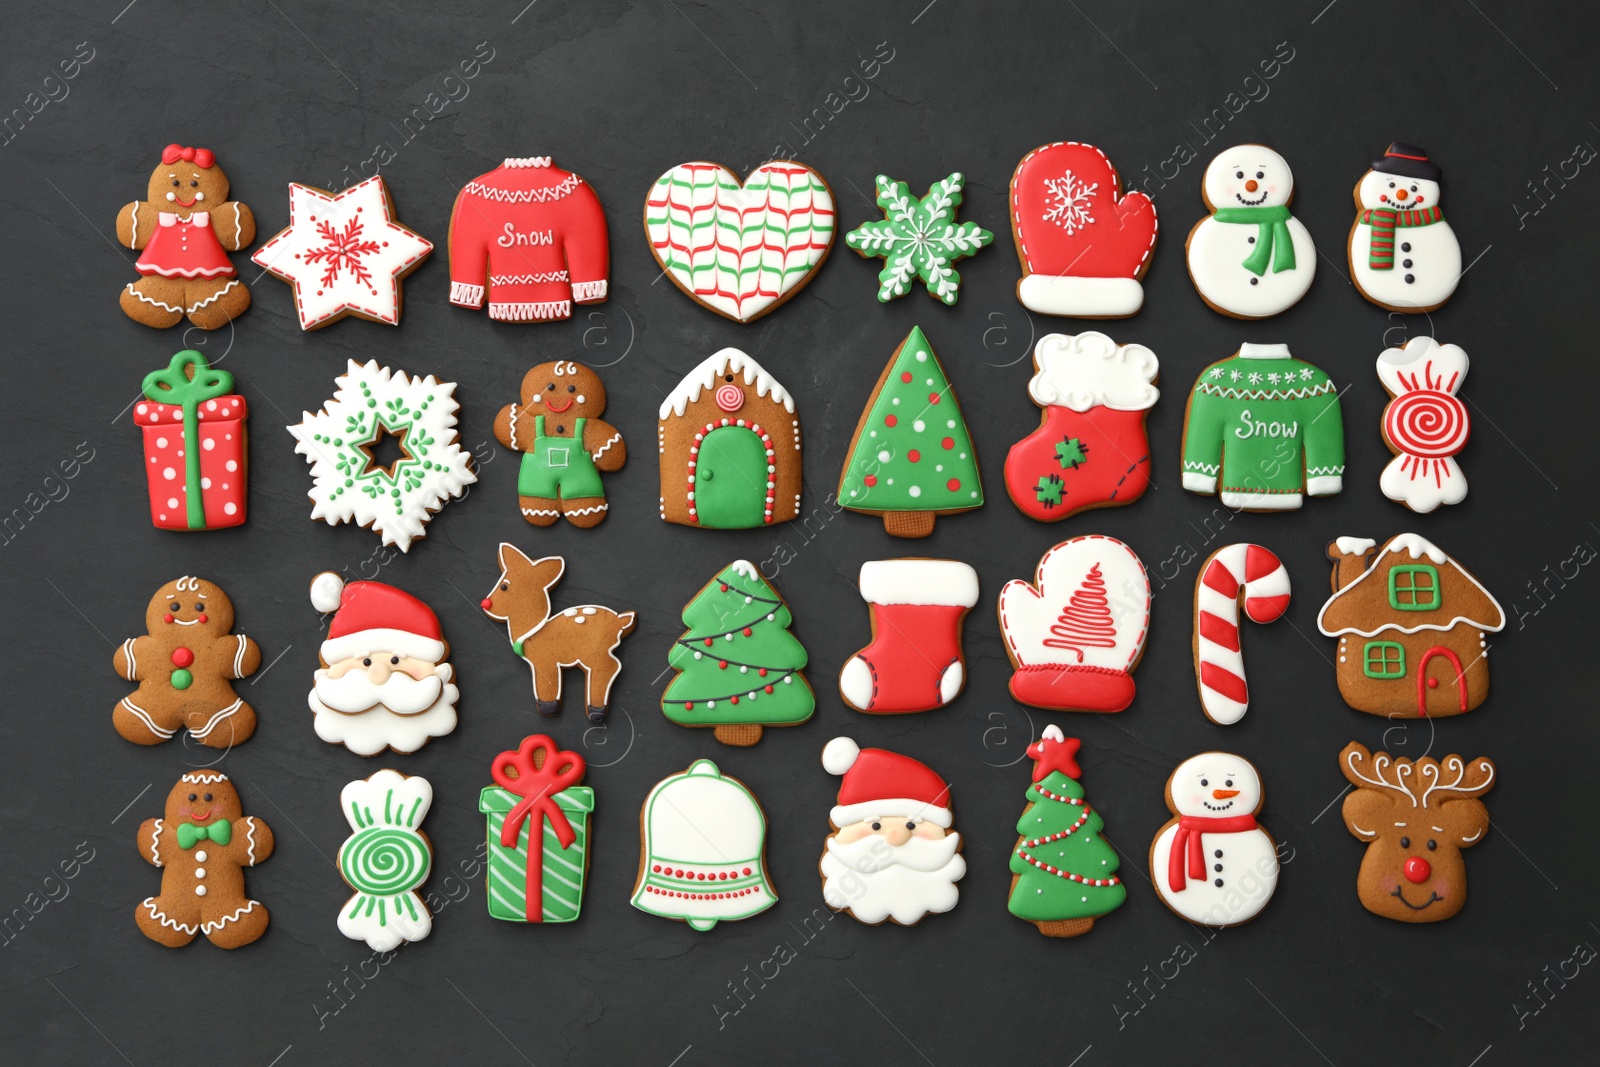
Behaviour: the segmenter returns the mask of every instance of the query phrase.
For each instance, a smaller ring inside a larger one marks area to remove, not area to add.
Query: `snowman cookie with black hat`
[[[1413,313],[1431,312],[1450,300],[1462,272],[1460,243],[1440,209],[1441,169],[1429,159],[1424,148],[1394,141],[1358,182],[1353,192],[1358,212],[1349,237],[1348,252],[1352,281],[1367,300],[1390,311]]]

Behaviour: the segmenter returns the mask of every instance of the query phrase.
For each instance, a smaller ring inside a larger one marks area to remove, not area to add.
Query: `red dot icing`
[[[897,416],[890,414],[884,418],[885,425],[892,428],[896,426],[898,422]]]
[[[959,479],[955,478],[951,478],[947,484],[947,489],[952,492],[959,490],[961,483]]]

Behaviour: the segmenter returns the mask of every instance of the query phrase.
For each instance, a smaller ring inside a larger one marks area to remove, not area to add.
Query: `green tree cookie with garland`
[[[910,538],[926,537],[933,532],[936,516],[974,509],[983,505],[983,493],[973,445],[952,386],[922,331],[915,326],[888,362],[858,424],[838,489],[838,499],[848,510],[881,515],[889,535]]]
[[[963,199],[964,175],[958,171],[935,183],[920,201],[912,195],[907,184],[881,174],[876,177],[877,205],[884,213],[884,220],[868,221],[845,235],[845,243],[864,258],[883,258],[885,266],[879,275],[878,300],[884,303],[907,294],[917,279],[923,282],[929,295],[951,306],[957,301],[961,278],[952,265],[993,242],[994,234],[971,222],[955,222],[955,213]]]
[[[693,597],[681,614],[688,631],[680,636],[669,655],[669,664],[679,672],[662,696],[662,710],[671,721],[687,727],[713,728],[716,739],[731,746],[752,746],[760,740],[764,727],[795,726],[811,719],[816,704],[813,693],[801,670],[807,665],[807,652],[789,630],[794,619],[782,598],[749,561],[740,560],[728,565]]]
[[[1116,851],[1103,836],[1103,820],[1084,799],[1076,757],[1081,741],[1067,737],[1052,723],[1026,753],[1036,762],[1026,796],[1029,804],[1018,821],[1019,839],[1009,862],[1013,875],[1008,908],[1013,915],[1035,924],[1048,937],[1077,937],[1090,931],[1096,919],[1120,907],[1126,897],[1126,889],[1115,873],[1120,863]]]

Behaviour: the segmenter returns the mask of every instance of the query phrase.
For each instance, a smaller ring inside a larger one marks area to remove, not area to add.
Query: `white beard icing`
[[[881,838],[871,836],[850,844],[840,844],[835,836],[829,838],[819,867],[824,877],[824,901],[831,907],[850,910],[857,920],[873,925],[891,918],[900,924],[912,924],[929,914],[948,912],[956,905],[960,892],[956,884],[966,873],[965,860],[956,852],[961,838],[957,832],[936,840],[915,837],[900,847],[887,846]]]
[[[356,755],[376,755],[388,747],[405,754],[417,750],[430,738],[451,733],[457,725],[456,703],[459,695],[458,688],[449,682],[451,669],[448,663],[437,666],[434,676],[421,682],[407,678],[407,685],[391,690],[395,675],[382,687],[368,687],[380,700],[399,699],[404,707],[418,707],[413,713],[396,713],[384,703],[367,703],[366,709],[355,713],[342,712],[319,698],[325,693],[341,703],[361,704],[366,698],[356,698],[354,686],[343,688],[337,684],[356,675],[365,680],[365,673],[353,671],[336,680],[327,678],[326,670],[316,672],[316,688],[308,695],[308,703],[315,716],[315,731],[324,741],[343,744]],[[418,694],[433,693],[433,698],[417,706]]]

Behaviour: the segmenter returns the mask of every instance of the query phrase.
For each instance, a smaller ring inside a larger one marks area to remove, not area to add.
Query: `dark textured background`
[[[977,1062],[998,1047],[1017,1060],[1093,1064],[1186,1060],[1481,1065],[1563,1061],[1594,1031],[1596,916],[1593,633],[1594,557],[1593,260],[1600,176],[1583,165],[1597,143],[1593,12],[1555,3],[1130,5],[594,3],[350,4],[27,1],[6,7],[0,109],[38,107],[0,146],[8,457],[0,474],[4,591],[3,843],[0,1059],[10,1063],[479,1061],[494,1063]],[[1156,485],[1138,505],[1037,526],[1008,504],[999,475],[1006,449],[1037,422],[1025,392],[1031,339],[1083,324],[1028,319],[1016,302],[1005,193],[1014,163],[1036,145],[1065,137],[1102,145],[1132,184],[1152,189],[1164,224],[1141,316],[1108,328],[1159,353],[1165,395],[1150,417]],[[891,542],[875,520],[845,513],[803,528],[716,534],[660,524],[652,434],[659,398],[707,353],[730,343],[749,350],[797,396],[807,443],[805,507],[823,512],[871,381],[913,323],[925,328],[957,387],[987,473],[987,508],[944,521],[927,543]],[[1021,749],[1047,720],[1012,703],[992,597],[1061,537],[1098,530],[1134,545],[1159,584],[1137,702],[1119,717],[1053,717],[1084,741],[1085,784],[1123,855],[1130,900],[1083,939],[1051,942],[1006,913],[1007,859],[1028,776]],[[160,882],[133,842],[179,773],[212,753],[127,745],[109,727],[110,707],[126,690],[109,661],[158,584],[188,572],[222,582],[272,666],[241,687],[262,719],[257,736],[221,761],[279,846],[248,884],[273,912],[268,936],[240,952],[162,949],[137,934],[131,913]],[[267,237],[286,223],[289,180],[343,188],[382,142],[399,217],[442,247],[410,280],[401,329],[351,321],[302,336],[284,284],[264,277],[236,331],[157,333],[124,319],[115,301],[135,272],[112,227],[168,141],[213,147]],[[868,195],[880,169],[921,188],[958,167],[970,176],[963,214],[1000,234],[998,245],[963,263],[960,304],[873,300],[876,268],[840,247],[808,290],[757,326],[738,326],[696,308],[658,276],[638,224],[645,189],[669,165],[704,157],[744,170],[776,151],[797,153],[832,182],[845,229],[877,215]],[[1245,634],[1254,707],[1242,725],[1221,730],[1200,715],[1190,664],[1190,593],[1216,504],[1177,487],[1183,399],[1198,370],[1247,341],[1284,341],[1346,386],[1347,491],[1286,516],[1239,515],[1222,537],[1261,540],[1288,561],[1296,595],[1286,622]],[[1422,143],[1445,168],[1445,202],[1471,272],[1431,328],[1472,355],[1468,502],[1421,518],[1381,498],[1377,351],[1430,323],[1389,318],[1344,281],[1351,185],[1392,138]],[[1464,719],[1393,727],[1343,706],[1315,616],[1328,586],[1325,541],[1413,529],[1432,537],[1478,575],[1507,608],[1487,705]],[[441,514],[409,555],[385,563],[372,533],[307,522],[309,473],[282,427],[327,398],[348,356],[459,381],[463,441],[483,459],[481,484]],[[548,154],[594,183],[612,223],[613,299],[563,325],[509,326],[448,306],[444,239],[456,190],[509,155]],[[305,703],[320,632],[305,584],[317,570],[366,567],[427,599],[441,614],[462,682],[461,728],[413,756],[363,760],[315,738]],[[841,732],[923,758],[952,781],[970,869],[957,910],[912,929],[800,923],[822,906],[815,866],[837,782],[819,769],[821,744]],[[1489,837],[1468,855],[1472,901],[1453,921],[1414,928],[1369,916],[1353,892],[1361,848],[1339,823],[1337,751],[1352,738],[1402,754],[1488,754],[1500,765]],[[720,565],[793,553],[779,573],[822,700],[815,721],[740,752],[663,721],[656,704],[680,606]],[[704,935],[631,909],[639,803],[653,783],[701,755],[748,782],[768,808],[776,909]],[[485,831],[475,803],[493,755],[544,727],[591,759],[596,848],[581,922],[548,928],[491,922],[473,863]],[[1268,785],[1263,823],[1292,853],[1276,898],[1257,922],[1210,937],[1167,912],[1143,875],[1165,778],[1180,758],[1224,746],[1255,760]],[[979,567],[984,597],[965,628],[971,683],[950,708],[888,721],[848,712],[834,693],[837,667],[869,634],[854,578],[861,561],[900,553],[963,557]],[[151,529],[131,404],[142,376],[189,343],[234,371],[252,409],[252,516],[243,529],[186,536]],[[1241,324],[1207,311],[1185,277],[1181,239],[1201,213],[1199,178],[1214,151],[1250,139],[1279,147],[1297,174],[1295,209],[1323,253],[1309,298],[1279,319]],[[527,528],[513,506],[515,460],[491,441],[490,422],[531,363],[560,356],[599,365],[634,458],[606,483],[613,512],[598,531]],[[588,731],[574,701],[551,723],[534,717],[526,670],[478,610],[500,539],[569,558],[559,600],[639,609],[609,729]],[[337,790],[387,764],[433,780],[436,929],[377,972],[333,924],[347,892],[330,859],[347,833]],[[467,94],[407,137],[401,121],[430,91],[459,96]],[[1197,155],[1163,189],[1145,180],[1183,145]],[[94,57],[68,83],[50,77],[83,41]],[[471,81],[445,79],[481,45],[492,58]],[[863,82],[858,64],[876,52],[891,58]]]

